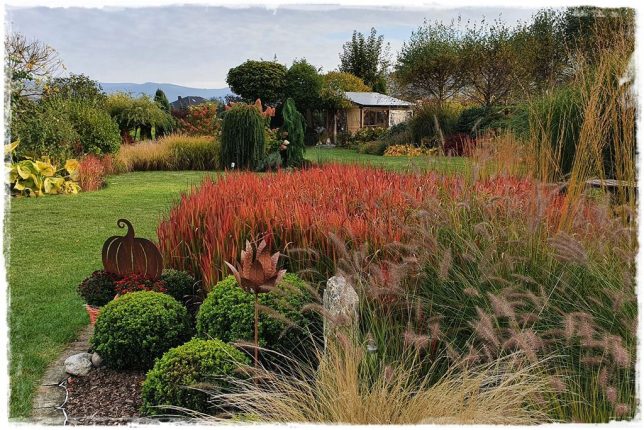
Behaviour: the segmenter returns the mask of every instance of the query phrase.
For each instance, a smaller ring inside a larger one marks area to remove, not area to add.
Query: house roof
[[[171,103],[171,107],[176,110],[184,109],[190,106],[206,103],[208,100],[202,97],[196,96],[189,96],[183,97],[179,96],[177,100]]]
[[[345,92],[345,96],[352,102],[361,106],[385,106],[410,107],[414,105],[412,103],[376,92]]]

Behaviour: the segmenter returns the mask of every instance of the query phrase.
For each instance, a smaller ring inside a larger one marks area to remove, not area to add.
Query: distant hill
[[[143,93],[153,97],[158,88],[162,89],[170,102],[176,101],[178,97],[197,96],[209,99],[214,97],[219,98],[223,98],[227,95],[232,94],[229,88],[210,89],[204,88],[194,88],[171,84],[163,83],[146,82],[142,84],[130,83],[100,83],[104,91],[108,94],[121,91],[134,94],[135,95]]]

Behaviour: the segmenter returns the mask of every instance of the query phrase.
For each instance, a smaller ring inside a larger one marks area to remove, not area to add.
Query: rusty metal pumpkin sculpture
[[[134,230],[132,225],[127,219],[118,219],[117,224],[118,228],[123,228],[127,226],[128,230],[125,236],[113,236],[107,239],[103,246],[102,253],[102,260],[105,271],[121,275],[134,274],[138,274],[155,278],[160,277],[163,269],[163,259],[156,245],[147,239],[134,237]]]

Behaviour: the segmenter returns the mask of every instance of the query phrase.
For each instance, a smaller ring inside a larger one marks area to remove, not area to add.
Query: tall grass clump
[[[567,181],[567,202],[564,209],[566,213],[570,213],[585,188],[585,182],[590,178],[615,179],[622,181],[617,191],[617,203],[627,204],[634,210],[636,173],[635,164],[635,133],[636,101],[633,89],[632,59],[633,49],[632,29],[625,29],[616,33],[608,50],[599,45],[596,50],[601,55],[595,55],[592,61],[580,53],[574,55],[572,79],[565,85],[527,103],[527,109],[528,141],[536,177],[544,181]],[[565,217],[564,224],[569,225],[570,217]],[[594,31],[601,35],[601,27]]]
[[[426,252],[420,256],[424,261],[424,279],[418,293],[431,302],[433,315],[440,315],[443,338],[459,348],[450,350],[456,358],[466,355],[474,362],[484,362],[518,349],[534,362],[545,356],[556,355],[553,383],[561,393],[555,399],[561,419],[597,422],[632,416],[635,406],[634,373],[637,309],[634,287],[634,257],[637,247],[634,231],[613,215],[610,205],[597,203],[589,205],[572,215],[568,231],[545,228],[539,194],[535,194],[536,205],[529,207],[519,207],[509,204],[494,208],[479,197],[473,196],[461,203],[465,209],[451,208],[452,217],[434,213],[425,229],[424,239],[436,244],[431,255]]]
[[[160,142],[169,146],[170,150],[171,163],[175,170],[222,170],[221,155],[221,146],[219,141],[215,138],[208,136],[189,137],[181,135],[172,135],[162,139]]]
[[[369,363],[377,359],[367,352],[364,346],[354,340],[329,342],[326,350],[319,354],[317,365],[295,364],[288,372],[259,369],[255,372],[255,379],[237,382],[232,394],[214,395],[215,401],[220,402],[252,422],[355,424],[534,424],[548,420],[548,416],[533,406],[533,397],[548,391],[547,381],[535,367],[513,368],[511,360],[500,360],[489,365],[469,368],[463,371],[443,373],[437,382],[430,382],[428,377],[419,376],[416,366],[403,364],[387,366],[377,373],[369,374]],[[220,421],[220,418],[211,417],[209,421]]]
[[[116,158],[117,163],[126,171],[182,170],[221,170],[220,149],[220,144],[215,138],[208,136],[191,136],[174,134],[155,141],[146,141],[135,144],[122,146]]]
[[[459,116],[463,108],[460,104],[444,102],[426,101],[415,108],[414,115],[409,121],[409,130],[414,143],[427,146],[436,147],[442,147],[445,137],[453,133],[455,129]]]
[[[78,177],[78,182],[82,191],[95,191],[103,187],[106,182],[106,177],[114,172],[113,160],[111,155],[106,155],[102,157],[90,154],[83,157],[79,162]]]
[[[250,105],[239,103],[233,106],[225,113],[221,129],[221,159],[225,168],[257,170],[260,166],[263,160],[265,148],[265,139],[264,135],[265,119],[255,105]]]
[[[264,176],[241,172],[227,175],[215,181],[207,179],[198,187],[185,194],[157,228],[159,243],[166,264],[179,270],[188,270],[204,281],[206,285],[215,285],[227,271],[224,261],[234,261],[245,246],[246,240],[272,231],[277,249],[289,248],[292,253],[286,263],[289,270],[294,271],[313,267],[327,276],[333,275],[338,258],[337,251],[329,239],[329,232],[350,241],[353,248],[366,244],[372,250],[385,249],[388,244],[410,240],[406,224],[427,199],[442,195],[456,200],[466,189],[465,178],[439,176],[435,174],[404,174],[365,167],[342,165],[326,165],[304,171],[282,172]],[[527,205],[533,196],[528,191],[537,186],[529,179],[498,178],[478,181],[474,185],[477,192],[496,202],[512,200],[518,205]],[[558,200],[547,199],[548,222],[555,222],[560,208]],[[308,252],[295,255],[299,249]]]
[[[380,247],[390,242],[402,240],[404,223],[412,208],[418,206],[426,195],[435,192],[438,182],[456,179],[444,179],[434,175],[405,175],[357,166],[328,165],[323,167],[294,172],[281,172],[264,176],[242,172],[229,174],[215,181],[207,179],[199,187],[184,195],[157,229],[159,243],[167,265],[182,270],[188,270],[204,280],[206,286],[215,285],[227,271],[224,261],[234,261],[244,247],[247,239],[272,231],[277,249],[294,248],[310,250],[314,253],[309,257],[291,257],[286,264],[293,271],[320,263],[333,273],[334,248],[326,236],[331,232],[346,238],[351,237],[358,244],[367,243],[373,247]]]
[[[351,279],[361,297],[361,331],[370,335],[384,361],[393,362],[412,351],[428,374],[439,375],[458,364],[482,365],[519,352],[532,366],[548,359],[548,379],[552,393],[537,396],[537,403],[552,419],[569,422],[604,422],[632,417],[636,409],[635,381],[637,306],[634,283],[637,243],[634,229],[613,213],[608,201],[581,198],[567,231],[559,228],[564,196],[530,181],[506,178],[484,180],[465,185],[458,195],[437,192],[436,197],[430,197],[408,222],[411,240],[399,245],[393,258],[377,261],[374,251],[343,251],[338,269]]]

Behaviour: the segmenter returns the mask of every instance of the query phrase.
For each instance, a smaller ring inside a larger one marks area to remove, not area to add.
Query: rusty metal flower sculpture
[[[277,269],[280,252],[270,254],[271,237],[266,235],[254,250],[250,241],[246,241],[246,249],[241,252],[241,260],[239,270],[227,261],[225,263],[231,271],[236,279],[238,285],[244,290],[255,295],[255,340],[255,349],[254,353],[255,365],[258,365],[258,353],[259,345],[258,322],[259,318],[258,295],[262,293],[268,293],[278,285],[287,271]]]
[[[277,270],[277,264],[281,253],[277,252],[271,255],[269,251],[269,244],[264,237],[255,251],[250,241],[246,241],[246,249],[241,252],[241,262],[239,270],[229,263],[225,262],[235,277],[239,286],[247,292],[255,294],[266,293],[273,289],[281,280],[285,274],[287,270]]]

